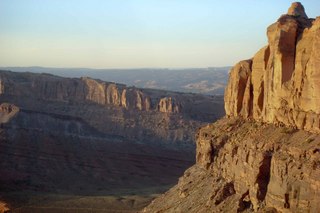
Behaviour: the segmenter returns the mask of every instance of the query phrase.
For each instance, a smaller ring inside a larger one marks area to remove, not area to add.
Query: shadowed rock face
[[[284,15],[274,24],[268,28],[268,34],[269,44],[258,52],[252,59],[239,62],[231,70],[228,84],[225,95],[225,108],[228,116],[214,123],[201,128],[197,134],[197,143],[196,164],[186,171],[177,185],[151,203],[143,212],[271,212],[276,213],[285,212],[307,212],[318,213],[320,206],[320,146],[319,123],[320,114],[319,83],[320,63],[319,51],[320,19],[308,19],[301,4],[295,2],[289,10],[288,14]]]
[[[6,208],[5,203],[13,210],[22,206],[21,212],[35,212],[44,207],[53,212],[66,211],[67,208],[74,207],[70,212],[86,212],[88,207],[95,209],[107,209],[111,211],[138,210],[144,207],[157,193],[161,193],[173,185],[185,169],[194,163],[195,141],[193,136],[199,127],[224,115],[223,97],[216,97],[157,90],[148,90],[87,78],[63,78],[46,74],[18,73],[0,70],[0,150],[0,210]],[[79,201],[79,196],[86,197]]]
[[[225,103],[226,114],[230,116],[240,116],[277,124],[281,123],[298,128],[316,132],[320,132],[320,90],[319,86],[320,62],[319,50],[320,36],[320,18],[315,19],[308,19],[303,7],[300,3],[293,3],[286,15],[281,16],[277,22],[269,26],[267,31],[268,39],[268,45],[260,50],[252,59],[240,62],[232,69],[225,95]]]

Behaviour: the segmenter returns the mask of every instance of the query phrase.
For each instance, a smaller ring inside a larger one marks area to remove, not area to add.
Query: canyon
[[[183,171],[194,163],[195,145],[194,135],[198,128],[215,120],[224,115],[223,96],[209,96],[150,89],[141,89],[111,82],[107,82],[86,77],[78,78],[64,78],[49,74],[19,73],[8,71],[0,71],[0,156],[1,160],[0,193],[1,206],[15,212],[55,212],[59,211],[70,212],[85,212],[89,209],[94,212],[135,211],[143,208],[158,194],[164,192],[174,184]]]
[[[320,187],[320,150],[319,119],[320,101],[319,97],[320,49],[320,18],[313,19],[308,17],[301,3],[295,2],[290,7],[287,14],[282,15],[278,20],[267,28],[268,45],[259,50],[253,58],[239,62],[231,70],[228,83],[225,92],[225,104],[226,116],[215,123],[207,125],[198,130],[196,139],[197,143],[196,164],[187,170],[179,180],[178,184],[156,199],[142,212],[266,212],[270,213],[303,212],[319,213]]]

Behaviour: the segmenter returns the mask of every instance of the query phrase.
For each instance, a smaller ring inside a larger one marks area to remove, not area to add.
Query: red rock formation
[[[12,118],[19,112],[19,108],[12,104],[7,103],[4,103],[0,104],[0,124],[5,123],[7,123]]]
[[[315,20],[308,19],[301,3],[293,3],[287,14],[280,17],[277,22],[268,28],[269,45],[260,50],[252,59],[240,62],[232,68],[225,94],[225,109],[228,116],[215,123],[201,128],[197,135],[197,142],[196,165],[187,170],[177,185],[151,203],[143,212],[263,212],[276,213],[303,212],[318,213],[320,208],[320,131],[319,127],[320,105],[320,17]],[[286,124],[279,126],[274,124]]]
[[[164,97],[166,98],[161,98],[158,105],[158,109],[160,112],[173,113],[178,113],[180,111],[180,107],[179,106],[173,98],[169,97]]]
[[[45,100],[58,101],[65,101],[63,102],[73,101],[82,103],[87,101],[108,106],[123,107],[127,109],[134,109],[144,111],[157,111],[165,113],[176,113],[180,112],[179,107],[181,104],[173,97],[160,98],[164,96],[159,91],[159,94],[153,93],[152,97],[146,92],[134,87],[127,87],[124,85],[92,79],[87,77],[83,77],[79,79],[75,78],[62,78],[55,76],[45,74],[41,75],[27,74],[17,74],[6,72],[0,72],[0,94],[38,98]]]
[[[163,195],[155,199],[143,212],[195,212],[272,212],[276,213],[303,212],[317,213],[320,207],[319,201],[320,197],[320,138],[319,134],[283,127],[277,127],[272,124],[266,124],[235,118],[226,118],[200,129],[197,135],[197,163],[185,172],[184,176],[179,179],[179,183]]]
[[[267,31],[268,39],[268,45],[260,50],[252,59],[241,62],[234,67],[231,71],[229,81],[225,95],[225,107],[227,115],[232,116],[241,116],[245,118],[249,117],[271,123],[282,123],[286,125],[316,132],[320,132],[320,88],[319,84],[320,64],[320,57],[319,53],[320,45],[320,18],[315,19],[308,19],[303,7],[300,3],[293,3],[289,9],[288,14],[281,16],[277,22],[269,26]]]

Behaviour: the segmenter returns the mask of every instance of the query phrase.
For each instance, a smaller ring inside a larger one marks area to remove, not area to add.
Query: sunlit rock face
[[[268,45],[259,50],[252,59],[241,61],[231,69],[228,83],[225,93],[225,108],[227,116],[214,123],[200,128],[196,135],[197,146],[196,157],[196,164],[186,171],[183,176],[179,179],[179,183],[144,209],[144,212],[229,212],[261,212],[276,213],[303,212],[318,213],[320,206],[320,136],[319,132],[320,100],[320,45],[320,18],[309,20],[301,3],[293,3],[287,14],[281,16],[277,22],[268,27],[267,33],[269,41]]]
[[[64,78],[48,74],[18,73],[7,71],[0,71],[0,103],[11,103],[22,109],[24,113],[27,111],[43,112],[60,115],[61,114],[76,117],[84,120],[94,128],[101,133],[115,136],[127,138],[134,141],[144,141],[160,143],[168,142],[168,144],[176,143],[194,146],[194,135],[196,130],[202,125],[217,119],[224,115],[223,103],[223,96],[218,97],[174,92],[150,89],[142,89],[112,82],[107,82],[86,77],[78,78]],[[61,124],[59,127],[53,127],[52,131],[64,131]],[[26,118],[28,120],[20,121],[19,126],[33,121]],[[20,113],[17,119],[22,119],[24,114]],[[41,117],[43,126],[38,127],[41,129],[46,125]],[[2,120],[8,119],[9,115],[5,115]],[[33,123],[37,123],[38,118],[35,118]],[[76,122],[75,126],[82,126]],[[28,128],[27,124],[22,128]],[[45,129],[50,130],[49,126]]]
[[[162,97],[161,91],[155,96],[135,87],[127,87],[124,85],[92,79],[87,77],[83,77],[79,79],[75,78],[62,78],[50,75],[43,75],[21,74],[17,79],[13,73],[4,72],[0,74],[0,94],[17,96],[21,95],[38,98],[43,100],[60,101],[91,102],[101,105],[121,107],[128,109],[134,109],[144,111],[177,112],[179,112],[179,107],[182,104],[173,97]]]
[[[293,3],[289,9],[287,14],[281,16],[276,23],[269,26],[267,30],[268,41],[268,45],[257,52],[255,56],[250,60],[239,62],[231,71],[229,81],[225,95],[225,107],[227,115],[232,116],[240,116],[277,124],[281,123],[290,126],[316,132],[320,132],[320,70],[320,18],[314,19],[308,19],[303,7],[300,3]]]

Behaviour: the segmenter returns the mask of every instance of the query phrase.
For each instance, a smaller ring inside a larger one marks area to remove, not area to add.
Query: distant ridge
[[[87,76],[95,79],[123,83],[130,86],[134,86],[142,88],[150,88],[175,91],[179,92],[198,93],[208,95],[224,95],[224,89],[226,85],[228,77],[228,73],[231,67],[220,67],[198,68],[153,68],[119,69],[101,69],[79,68],[52,68],[33,66],[31,67],[2,67],[1,70],[10,70],[20,72],[51,73],[52,74],[64,77],[80,77]]]

